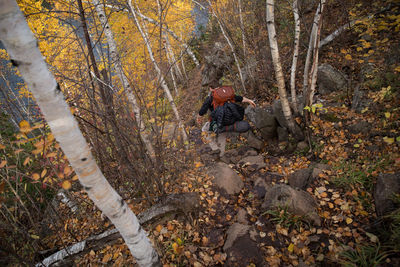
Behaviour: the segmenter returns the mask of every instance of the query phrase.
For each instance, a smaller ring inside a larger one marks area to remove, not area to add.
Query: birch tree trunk
[[[138,20],[136,11],[132,4],[132,0],[129,0],[128,3],[136,25],[146,45],[149,55],[150,60],[151,60],[159,78],[161,86],[163,89],[173,111],[177,121],[185,146],[188,147],[188,138],[177,108],[173,98],[171,92],[159,67],[154,57],[149,39],[146,32],[145,32],[140,24],[139,20]]]
[[[306,59],[304,67],[303,80],[303,95],[305,96],[307,92],[309,76],[310,63],[315,43],[315,37],[317,32],[317,28],[318,28],[316,25],[319,20],[320,13],[320,9],[321,5],[319,4],[315,13],[314,19],[313,20],[313,24],[310,36]]]
[[[209,0],[208,1],[209,5],[211,9],[213,16],[216,18],[219,25],[220,29],[230,48],[234,58],[239,74],[241,82],[244,92],[246,92],[246,89],[244,81],[243,75],[234,47],[225,31],[223,26],[220,20],[215,11],[212,7],[211,1]]]
[[[183,76],[182,71],[181,71],[176,59],[173,49],[172,50],[171,45],[169,40],[168,33],[163,33],[165,34],[166,48],[169,54],[175,70],[176,75],[178,76],[180,81],[182,81],[184,80]]]
[[[281,102],[282,108],[283,113],[288,125],[289,130],[292,134],[296,136],[299,134],[296,130],[296,126],[293,118],[288,99],[286,91],[284,77],[282,69],[278,46],[277,41],[276,32],[274,22],[274,0],[266,0],[266,13],[267,25],[271,54],[275,71],[276,78],[278,85],[278,90]]]
[[[242,39],[243,49],[243,54],[245,59],[247,54],[246,47],[246,40],[244,32],[244,26],[242,12],[242,7],[241,0],[238,0],[239,16],[241,28]]]
[[[318,19],[314,24],[317,30],[315,35],[314,37],[315,41],[313,45],[314,49],[313,54],[313,62],[309,77],[309,82],[310,84],[307,93],[304,97],[305,97],[305,105],[310,107],[313,103],[313,98],[315,91],[317,76],[318,68],[318,64],[319,54],[318,56],[319,48],[320,34],[321,30],[322,22],[321,23],[322,14],[326,0],[321,0],[320,5],[320,7]]]
[[[79,178],[80,182],[96,206],[107,216],[120,232],[132,254],[140,266],[161,266],[157,253],[152,246],[144,231],[138,222],[137,218],[124,201],[110,185],[99,169],[79,128],[66,103],[57,83],[49,70],[40,52],[36,41],[15,1],[11,0],[1,0],[0,5],[0,38],[5,46],[14,64],[18,67],[21,74],[30,89],[38,104],[44,117],[48,123],[52,132]]]
[[[292,63],[290,80],[291,92],[293,107],[294,112],[297,113],[299,112],[298,107],[298,105],[296,93],[296,88],[295,84],[296,74],[297,65],[299,49],[300,27],[300,22],[298,10],[298,1],[294,0],[292,5],[295,24],[295,28],[294,47],[293,58]]]
[[[151,142],[147,134],[144,122],[142,118],[141,113],[140,107],[133,92],[133,90],[123,70],[116,44],[114,37],[109,24],[102,4],[100,4],[99,0],[92,0],[92,2],[95,7],[98,16],[106,37],[110,53],[111,61],[111,65],[114,71],[117,75],[120,80],[133,112],[139,129],[139,133],[140,137],[146,148],[150,158],[156,164],[155,156],[155,152]]]

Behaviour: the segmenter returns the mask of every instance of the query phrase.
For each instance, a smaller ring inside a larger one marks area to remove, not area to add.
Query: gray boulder
[[[279,126],[277,129],[278,138],[279,142],[281,142],[288,141],[289,137],[289,133],[288,133],[287,129]]]
[[[237,223],[233,223],[227,231],[227,238],[224,245],[223,250],[226,251],[230,248],[231,248],[234,243],[236,239],[248,233],[250,229],[250,226],[248,225]]]
[[[257,151],[252,148],[248,146],[241,146],[241,147],[234,149],[226,151],[222,157],[221,156],[221,161],[225,162],[225,163],[229,164],[231,163],[236,164],[242,159],[249,156],[254,156],[258,155]]]
[[[229,194],[235,194],[239,193],[244,186],[243,182],[236,172],[233,170],[226,164],[222,162],[220,162],[212,166],[208,171],[210,175],[214,176],[214,178],[213,183],[219,188],[224,190]]]
[[[318,226],[322,225],[321,224],[321,220],[317,212],[317,203],[310,194],[302,190],[295,189],[285,184],[274,185],[270,190],[268,190],[264,198],[264,202],[261,207],[268,210],[280,207],[288,207],[288,211],[298,216],[302,216],[304,220],[308,221]]]
[[[344,74],[343,74],[339,71],[330,65],[328,64],[323,64],[318,67],[317,81],[318,87],[318,92],[321,94],[328,94],[332,92],[341,90],[347,87],[347,80]]]
[[[260,132],[262,137],[264,140],[268,140],[275,137],[276,135],[276,131],[277,123],[275,117],[272,112],[272,108],[270,107],[261,108],[259,107],[253,108],[249,106],[249,107],[246,108],[245,113],[247,117],[255,126]]]
[[[312,175],[311,177],[312,169],[308,168],[305,169],[302,169],[298,170],[293,173],[289,175],[288,180],[289,185],[295,188],[304,189],[306,189],[309,184],[311,181]]]
[[[248,131],[247,136],[247,142],[248,146],[249,146],[258,150],[261,150],[263,147],[263,141],[262,141],[256,137],[252,131]]]
[[[273,112],[274,115],[279,125],[280,126],[284,128],[288,129],[288,125],[282,109],[281,101],[282,100],[278,99],[274,101],[272,106]],[[295,122],[295,135],[294,137],[298,140],[302,140],[304,139],[304,135],[299,125]],[[290,103],[290,98],[289,101]]]
[[[241,166],[245,165],[250,167],[255,170],[258,170],[266,167],[266,164],[262,155],[256,155],[254,156],[249,156],[244,158],[238,162],[238,165]]]
[[[219,42],[216,42],[210,52],[205,58],[205,65],[202,71],[202,86],[208,86],[214,83],[219,81],[223,76],[226,69],[227,71],[227,66],[230,66],[234,59],[229,54],[225,53],[223,44]]]
[[[393,202],[393,198],[394,194],[400,194],[400,172],[393,174],[382,174],[378,177],[374,193],[375,206],[377,215],[380,216],[384,215],[391,211],[395,208],[395,203]]]

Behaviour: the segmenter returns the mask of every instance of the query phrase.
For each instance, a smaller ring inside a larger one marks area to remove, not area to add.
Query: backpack
[[[227,102],[234,102],[235,97],[235,93],[232,87],[230,86],[222,86],[212,90],[212,94],[211,94],[213,98],[212,105],[215,111],[218,108],[216,107],[222,106]]]

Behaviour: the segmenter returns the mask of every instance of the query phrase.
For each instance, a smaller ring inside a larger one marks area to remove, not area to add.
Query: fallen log
[[[98,250],[106,245],[117,241],[121,236],[117,229],[111,229],[97,235],[92,236],[82,241],[62,249],[51,255],[35,265],[36,267],[47,266],[65,266],[68,262],[72,262],[74,258],[84,254],[92,250]],[[163,215],[173,212],[179,212],[188,215],[192,212],[195,212],[200,206],[200,201],[197,193],[190,193],[173,194],[163,197],[158,203],[147,210],[139,214],[138,218],[141,225],[149,222]]]

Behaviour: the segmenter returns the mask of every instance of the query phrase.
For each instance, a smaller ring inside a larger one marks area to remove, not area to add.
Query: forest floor
[[[349,101],[353,88],[348,92],[335,92],[318,98],[323,107],[317,110],[312,119],[312,152],[307,149],[288,153],[285,149],[288,144],[272,140],[257,154],[263,156],[265,166],[257,171],[245,165],[231,165],[245,185],[238,194],[230,195],[213,186],[213,177],[207,173],[211,162],[201,160],[201,138],[200,125],[188,127],[193,144],[187,154],[192,157],[186,169],[181,172],[174,182],[165,184],[165,192],[170,193],[199,192],[202,207],[190,216],[172,215],[143,226],[162,257],[164,266],[289,266],[335,266],[345,263],[353,262],[362,256],[363,247],[371,250],[365,262],[386,258],[382,261],[388,266],[400,265],[399,257],[380,254],[380,244],[374,224],[377,218],[373,198],[373,188],[379,174],[400,171],[399,128],[400,114],[398,92],[388,89],[385,78],[388,64],[384,59],[399,42],[395,35],[382,31],[376,40],[349,44],[345,47],[336,45],[322,52],[322,62],[349,65],[349,73],[357,73],[364,62],[372,64],[374,74],[367,81],[370,85],[368,93],[369,107],[359,112],[352,110]],[[262,210],[263,194],[254,182],[260,178],[270,184],[287,184],[290,174],[298,170],[307,168],[316,163],[323,163],[328,165],[305,190],[318,203],[318,213],[322,225],[316,226],[308,223],[284,210]],[[63,247],[85,239],[112,227],[108,219],[103,218],[83,191],[71,192],[81,209],[76,216],[62,216],[67,218],[61,225],[52,225],[49,229],[65,229],[48,236],[43,242],[50,247]],[[132,266],[135,261],[121,238],[99,249],[95,249],[75,260],[77,266]],[[201,74],[198,69],[184,90],[180,108],[185,120],[189,123],[200,104]],[[232,259],[223,248],[229,227],[238,222],[251,226],[250,239],[239,239],[236,248],[239,256],[245,253],[247,257]],[[243,136],[232,136],[228,138],[227,151],[246,146],[247,139]],[[145,210],[149,203],[125,197],[132,210],[137,214]],[[69,215],[70,211],[65,204],[60,204],[60,211]],[[383,77],[384,82],[373,88],[377,77]],[[270,153],[268,146],[280,147],[278,152]],[[398,80],[400,70],[393,71]],[[355,252],[345,254],[345,250]]]

